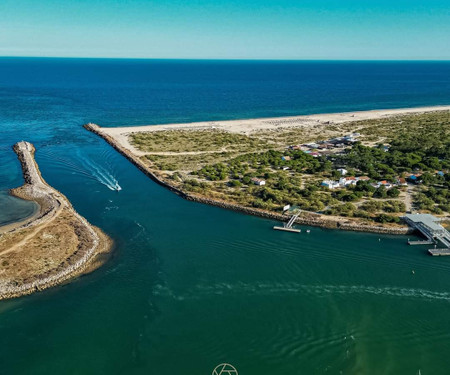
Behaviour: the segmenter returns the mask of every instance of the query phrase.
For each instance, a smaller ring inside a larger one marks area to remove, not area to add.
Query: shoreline
[[[22,227],[35,220],[39,217],[40,213],[41,207],[37,202],[33,200],[35,204],[35,208],[34,212],[30,215],[24,218],[14,221],[12,221],[6,224],[0,226],[0,235],[3,233],[9,232],[14,230],[14,229]],[[18,196],[13,194],[9,188],[8,193],[9,195],[19,199],[22,199]]]
[[[113,247],[113,241],[98,228],[88,223],[86,219],[77,213],[64,195],[46,183],[42,177],[34,157],[35,147],[27,142],[19,142],[13,147],[21,164],[25,183],[20,187],[10,190],[11,195],[27,200],[35,201],[39,207],[37,217],[25,219],[25,223],[18,222],[14,228],[1,232],[0,238],[5,235],[13,235],[32,230],[32,232],[21,241],[25,245],[28,240],[33,240],[40,231],[45,231],[52,221],[59,219],[63,210],[70,214],[69,223],[77,235],[79,241],[75,251],[55,269],[50,269],[42,274],[32,274],[22,283],[12,280],[0,282],[0,300],[18,297],[65,283],[69,280],[98,268],[102,263],[97,265],[98,259],[111,251]],[[18,243],[0,253],[2,255],[14,252],[16,246],[23,244]]]
[[[285,129],[308,129],[317,131],[322,127],[338,124],[368,120],[373,120],[391,117],[399,115],[416,114],[441,111],[450,111],[450,105],[441,105],[439,106],[433,106],[390,109],[382,109],[362,111],[355,111],[332,113],[315,114],[294,116],[270,117],[236,120],[208,121],[185,123],[176,123],[157,125],[148,125],[116,127],[101,127],[101,132],[113,137],[122,146],[129,149],[139,156],[145,155],[145,153],[135,148],[128,140],[129,135],[136,132],[150,132],[180,130],[211,130],[211,129],[233,133],[249,135],[254,132],[263,131],[275,131]]]
[[[148,165],[143,162],[135,152],[124,146],[123,138],[118,139],[112,135],[124,133],[125,130],[129,134],[133,131],[127,131],[127,129],[131,129],[135,131],[141,127],[121,128],[104,128],[92,123],[84,124],[85,129],[101,137],[140,170],[155,182],[187,200],[219,207],[246,214],[279,221],[287,221],[289,216],[255,208],[248,207],[233,203],[201,196],[186,192],[162,179],[155,174]],[[296,224],[313,226],[325,228],[374,233],[391,234],[403,235],[414,232],[410,227],[406,226],[396,227],[387,227],[374,225],[358,224],[356,225],[344,219],[332,220],[323,215],[306,212],[304,216],[300,216],[295,222]],[[436,111],[436,107],[427,107],[429,112]],[[449,106],[438,110],[450,110]],[[190,124],[179,124],[185,128]],[[168,128],[171,125],[160,125]],[[176,130],[174,128],[160,130]],[[152,127],[156,126],[145,126],[146,129]],[[355,119],[352,121],[357,121],[361,119]],[[422,113],[419,110],[415,113]],[[208,125],[209,130],[212,125]]]

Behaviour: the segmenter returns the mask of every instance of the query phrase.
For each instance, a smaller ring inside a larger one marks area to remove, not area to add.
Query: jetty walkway
[[[0,261],[10,266],[4,268],[0,278],[0,300],[28,294],[60,284],[86,271],[93,263],[97,255],[111,249],[112,241],[97,228],[89,224],[86,219],[77,213],[64,195],[46,183],[42,177],[34,157],[35,147],[30,143],[22,141],[15,145],[14,149],[21,163],[25,185],[11,190],[11,194],[24,199],[36,201],[40,207],[39,215],[31,221],[25,223],[21,226],[0,233]]]
[[[408,241],[408,244],[413,245],[426,245],[435,244],[435,248],[427,250],[431,255],[436,256],[450,255],[450,233],[443,226],[439,224],[440,219],[430,214],[407,214],[404,218],[409,225],[420,232],[427,239],[420,241]],[[438,245],[443,247],[437,248]]]

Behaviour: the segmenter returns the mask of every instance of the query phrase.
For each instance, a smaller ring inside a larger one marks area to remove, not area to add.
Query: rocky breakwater
[[[86,219],[77,213],[65,196],[47,184],[42,177],[34,158],[35,149],[33,145],[27,142],[18,142],[13,148],[21,163],[25,185],[11,190],[11,194],[27,200],[32,200],[38,203],[40,207],[38,215],[18,226],[0,233],[0,299],[10,298],[28,294],[60,284],[99,265],[99,259],[105,256],[112,247],[112,241],[99,229],[89,224]]]

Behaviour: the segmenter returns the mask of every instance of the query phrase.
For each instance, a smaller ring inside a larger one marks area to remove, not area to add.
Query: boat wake
[[[59,156],[59,155],[43,149],[40,154],[53,162],[51,163],[57,164],[61,167],[69,170],[74,174],[78,174],[82,176],[96,181],[107,187],[109,189],[113,191],[119,191],[123,189],[119,184],[118,180],[115,177],[111,167],[105,167],[78,153],[78,158],[79,164],[73,160]]]
[[[325,297],[331,295],[348,295],[367,294],[379,296],[402,298],[432,300],[450,301],[450,293],[433,291],[422,289],[416,289],[396,287],[378,287],[359,285],[350,286],[344,285],[304,285],[293,283],[271,283],[251,284],[243,283],[231,284],[223,283],[212,285],[198,285],[186,293],[186,295],[180,295],[163,286],[158,287],[155,291],[155,295],[160,295],[182,300],[188,298],[202,298],[207,296],[220,295],[234,295],[243,294],[251,296],[281,295],[291,295],[295,294],[308,295],[312,295],[318,297]]]
[[[111,190],[117,191],[123,190],[122,189],[117,180],[114,176],[111,171],[109,171],[105,168],[96,163],[92,160],[85,157],[80,156],[80,160],[82,163],[85,169],[89,171],[99,182],[107,187]]]

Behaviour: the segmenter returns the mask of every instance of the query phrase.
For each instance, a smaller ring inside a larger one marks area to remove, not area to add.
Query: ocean
[[[110,235],[116,241],[112,258],[100,269],[59,287],[18,299],[0,302],[0,374],[168,374],[211,374],[216,364],[229,363],[244,375],[269,374],[449,374],[450,321],[450,259],[429,257],[424,247],[406,246],[407,237],[336,231],[312,227],[310,233],[295,234],[272,231],[275,222],[183,200],[150,180],[97,136],[81,128],[86,121],[104,126],[118,126],[263,117],[450,104],[450,62],[356,62],[202,61],[0,58],[0,225],[21,219],[33,212],[34,206],[6,195],[8,189],[23,184],[19,163],[10,146],[23,139],[36,144],[36,159],[46,181],[68,197],[78,212]]]

